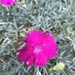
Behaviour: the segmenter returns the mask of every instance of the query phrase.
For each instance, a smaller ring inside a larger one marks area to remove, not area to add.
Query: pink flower
[[[14,4],[16,4],[16,0],[0,0],[1,3],[5,6],[10,6]]]
[[[25,42],[26,43],[24,47],[18,50],[17,51],[18,56],[22,62],[26,63],[29,67],[30,66],[34,65],[43,67],[48,61],[49,60],[50,60],[56,57],[56,55],[58,52],[57,48],[57,44],[55,42],[55,37],[50,35],[51,34],[47,32],[47,33],[42,32],[44,31],[38,30],[34,30],[30,32],[23,38],[24,43]]]

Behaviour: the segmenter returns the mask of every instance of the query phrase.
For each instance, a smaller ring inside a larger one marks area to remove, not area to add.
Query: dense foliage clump
[[[8,6],[10,7],[5,6],[0,3],[0,75],[37,75],[39,72],[39,75],[75,75],[75,1],[73,0],[18,0],[16,4],[14,5]],[[45,67],[42,68],[42,67],[39,68],[35,66],[31,67],[29,67],[25,64],[20,61],[19,60],[16,53],[16,49],[21,48],[25,45],[24,44],[22,41],[22,38],[30,31],[34,29],[38,29],[41,30],[45,32],[48,32],[56,38],[56,43],[58,44],[58,48],[59,52],[56,57],[55,59],[48,61],[48,62]],[[58,65],[60,65],[59,68],[56,69],[57,64]],[[61,62],[62,64],[59,63]]]

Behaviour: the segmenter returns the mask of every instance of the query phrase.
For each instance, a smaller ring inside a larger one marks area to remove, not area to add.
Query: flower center
[[[41,51],[42,49],[41,50],[40,46],[36,46],[34,49],[34,53],[37,53]]]

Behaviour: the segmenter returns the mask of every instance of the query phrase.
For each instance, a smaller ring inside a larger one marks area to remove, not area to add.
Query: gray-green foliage
[[[40,68],[40,73],[41,71],[42,75],[75,75],[75,1],[73,0],[19,0],[16,5],[14,5],[10,7],[5,7],[0,4],[0,75],[35,75],[37,68],[38,67],[27,67],[24,63],[20,62],[16,55],[16,49],[22,47],[23,45],[22,41],[21,40],[24,35],[29,31],[27,30],[36,29],[34,28],[40,29],[46,32],[48,31],[49,32],[56,37],[56,41],[58,45],[59,53],[57,56],[57,58],[53,60],[50,60],[47,65],[43,68]],[[65,69],[62,71],[53,71],[49,72],[48,69],[56,64],[61,61],[65,64]]]

